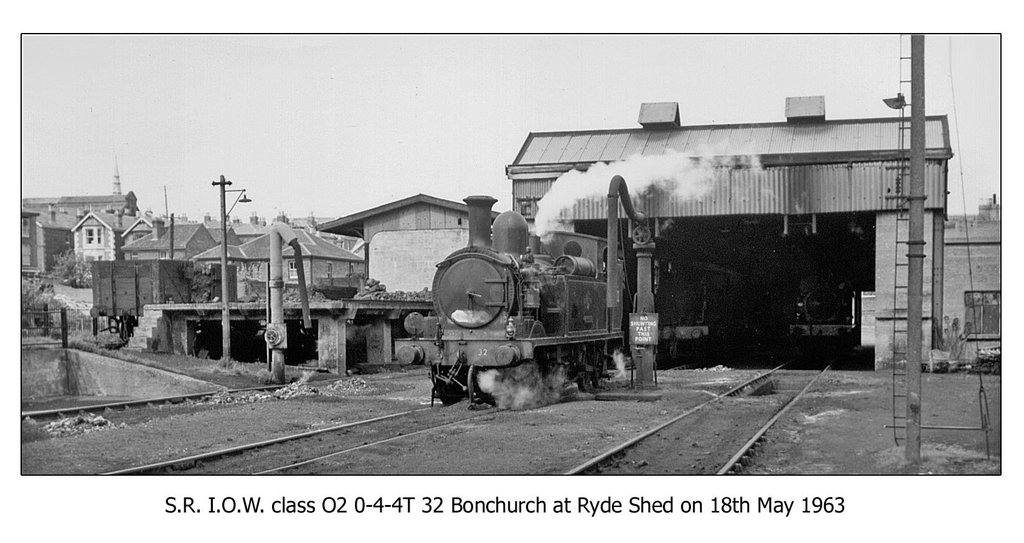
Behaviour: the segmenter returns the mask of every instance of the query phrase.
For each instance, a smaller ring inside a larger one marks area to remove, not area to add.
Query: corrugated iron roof
[[[787,162],[794,159],[791,155],[804,155],[816,162],[824,163],[858,159],[858,154],[867,160],[895,159],[899,148],[899,120],[895,118],[839,120],[800,124],[782,123],[694,126],[663,130],[627,129],[531,133],[510,168],[519,166],[593,163],[625,160],[635,155],[656,155],[671,151],[698,156],[760,155],[763,161],[769,155],[786,155]],[[926,143],[931,158],[949,158],[953,155],[950,147],[947,117],[943,116],[928,116],[926,124]]]

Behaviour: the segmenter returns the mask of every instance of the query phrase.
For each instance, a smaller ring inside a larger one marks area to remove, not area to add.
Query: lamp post
[[[233,183],[225,179],[224,175],[221,175],[219,181],[212,182],[212,186],[220,186],[220,214],[222,234],[221,273],[222,323],[222,363],[227,363],[230,359],[231,351],[230,328],[229,285],[227,270],[228,255],[227,234],[227,217],[237,203],[247,203],[252,201],[245,196],[245,189],[226,189]],[[240,193],[229,210],[226,206],[226,196],[227,192],[236,192]]]

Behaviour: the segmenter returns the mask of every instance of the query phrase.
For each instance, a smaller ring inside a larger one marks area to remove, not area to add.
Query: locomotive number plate
[[[630,313],[629,318],[629,336],[630,344],[635,345],[657,345],[659,337],[658,328],[658,314],[654,313]]]

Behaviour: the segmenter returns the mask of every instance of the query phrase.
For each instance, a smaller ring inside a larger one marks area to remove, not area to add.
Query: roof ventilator
[[[656,130],[661,129],[676,129],[680,128],[679,104],[675,102],[659,102],[657,103],[642,103],[638,120],[639,124],[646,129]]]
[[[802,123],[825,122],[825,96],[807,96],[805,97],[786,97],[786,113],[787,123]]]

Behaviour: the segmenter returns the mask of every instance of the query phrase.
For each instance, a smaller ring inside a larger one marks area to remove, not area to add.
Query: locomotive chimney
[[[498,201],[492,197],[480,195],[466,197],[463,201],[469,206],[469,247],[491,248],[492,244],[491,235],[491,208]]]

